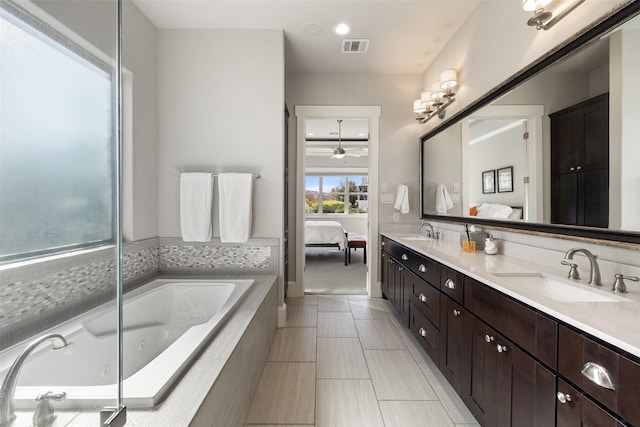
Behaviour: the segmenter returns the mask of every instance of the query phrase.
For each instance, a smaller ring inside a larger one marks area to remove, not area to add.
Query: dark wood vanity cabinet
[[[609,98],[607,93],[549,115],[551,122],[551,222],[559,224],[580,225],[606,228],[608,224],[609,201]]]
[[[384,294],[407,322],[412,333],[482,426],[530,426],[534,427],[563,426],[599,427],[640,426],[640,361],[559,322],[555,319],[424,255],[394,243],[382,245],[382,288]],[[587,362],[596,363],[608,373],[615,389],[604,388],[587,379],[581,372]]]

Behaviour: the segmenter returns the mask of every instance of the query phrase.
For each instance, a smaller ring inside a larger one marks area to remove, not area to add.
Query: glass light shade
[[[421,94],[421,102],[423,106],[426,106],[432,103],[433,102],[431,98],[431,92],[429,91],[423,91]]]
[[[448,69],[441,72],[440,77],[440,85],[442,89],[449,89],[455,87],[457,84],[457,73],[455,69]]]
[[[419,114],[425,112],[426,110],[425,105],[423,104],[421,99],[417,99],[419,100],[414,100],[413,105],[414,112]]]
[[[552,0],[523,0],[523,9],[526,11],[535,11],[540,8],[542,8],[548,5]]]
[[[431,88],[431,95],[432,99],[441,99],[444,94],[444,93],[441,87],[440,82],[437,81],[432,83]]]

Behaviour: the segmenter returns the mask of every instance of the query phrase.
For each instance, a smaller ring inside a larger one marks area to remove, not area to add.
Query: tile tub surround
[[[276,300],[277,288],[275,275],[262,275],[226,274],[205,276],[212,279],[252,279],[256,281],[250,293],[210,343],[199,355],[164,401],[155,408],[143,409],[127,408],[127,425],[136,426],[176,427],[217,425],[224,426],[243,426],[276,330],[277,308]],[[60,419],[71,420],[63,425],[71,427],[83,427],[89,425],[99,425],[99,416],[97,412],[78,413],[58,411]],[[32,412],[19,412],[14,427],[31,426]],[[159,278],[180,278],[180,276],[164,275]]]
[[[108,301],[115,297],[115,248],[111,247],[76,252],[28,262],[4,265],[0,270],[0,350],[26,339]],[[224,244],[215,239],[203,244],[187,243],[178,238],[151,238],[123,244],[123,276],[125,291],[159,273],[218,274],[238,272],[264,274],[278,274],[278,239],[254,239],[242,244]]]
[[[631,354],[640,357],[640,325],[637,321],[640,311],[640,292],[635,287],[623,296],[631,302],[558,302],[520,288],[508,277],[498,277],[491,273],[526,272],[541,273],[564,279],[568,273],[560,263],[562,255],[553,261],[552,266],[539,264],[506,255],[486,255],[482,252],[470,253],[463,252],[458,242],[442,241],[416,241],[403,238],[407,233],[385,232],[383,235],[458,271],[559,320],[575,327]],[[582,279],[578,284],[587,288],[588,270],[583,270]],[[601,291],[608,293],[612,283],[604,280],[605,285]],[[537,261],[535,254],[529,258]]]
[[[0,289],[0,350],[52,327],[114,298],[116,278],[115,273],[115,247],[88,250],[25,262],[5,265],[0,271],[1,282]],[[156,275],[158,271],[158,239],[148,239],[142,241],[125,244],[123,250],[123,274],[125,285]]]

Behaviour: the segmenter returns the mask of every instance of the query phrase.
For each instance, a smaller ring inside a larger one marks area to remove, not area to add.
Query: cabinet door
[[[557,224],[576,225],[578,222],[578,176],[576,172],[552,175],[551,190],[551,222]]]
[[[592,401],[588,398],[580,393],[574,388],[562,380],[558,380],[557,407],[557,427],[621,427],[624,425],[618,421],[599,407]]]
[[[441,295],[441,309],[440,332],[441,341],[440,368],[443,374],[458,394],[461,395],[466,388],[468,373],[467,365],[470,359],[469,341],[465,333],[464,324],[464,317],[471,315],[463,309],[463,307],[444,295]]]
[[[578,213],[577,224],[592,227],[600,227],[604,228],[608,227],[609,215],[609,169],[597,169],[595,170],[581,171],[578,175]]]
[[[580,165],[583,171],[587,171],[597,169],[609,169],[609,104],[608,93],[593,99],[581,111],[581,118],[583,153]]]
[[[551,174],[558,174],[568,173],[577,165],[579,153],[576,146],[576,134],[578,130],[576,123],[577,112],[573,111],[561,112],[550,115],[551,119]]]
[[[499,353],[498,357],[497,412],[497,426],[503,426],[542,427],[553,426],[555,419],[555,402],[556,378],[554,374],[525,353],[503,338],[496,338],[496,349]]]
[[[482,426],[495,426],[497,418],[496,408],[497,392],[497,379],[498,353],[495,346],[496,332],[487,326],[481,321],[473,316],[465,316],[463,321],[466,329],[469,333],[470,364],[469,381],[467,388],[462,398],[474,416]]]

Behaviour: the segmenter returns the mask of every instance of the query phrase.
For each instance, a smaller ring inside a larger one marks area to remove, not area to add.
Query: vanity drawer
[[[437,327],[439,327],[440,313],[440,291],[421,278],[410,272],[406,274],[404,285],[410,289],[410,300],[414,305],[418,309]]]
[[[465,276],[465,307],[502,334],[553,369],[557,367],[557,347],[558,327],[557,322],[496,291],[481,283]]]
[[[410,304],[410,328],[412,333],[418,340],[420,344],[437,366],[439,366],[439,344],[440,336],[439,331],[415,305],[412,301]]]
[[[412,253],[411,256],[411,260],[409,266],[414,273],[435,287],[439,287],[441,265],[433,260],[420,254]]]
[[[384,238],[383,243],[383,250],[390,254],[395,259],[403,264],[408,265],[410,260],[411,255],[411,251],[400,244],[390,239]]]
[[[640,406],[637,401],[640,394],[640,364],[625,357],[609,347],[600,344],[562,325],[559,331],[559,356],[558,369],[561,374],[583,389],[587,393],[619,415],[633,425],[640,425]],[[588,363],[595,364],[592,368],[600,378],[608,378],[613,389],[608,388],[606,384],[600,385],[591,380],[581,373]]]
[[[454,300],[460,304],[463,304],[463,295],[464,275],[459,272],[444,266],[442,266],[440,276],[440,290]]]

